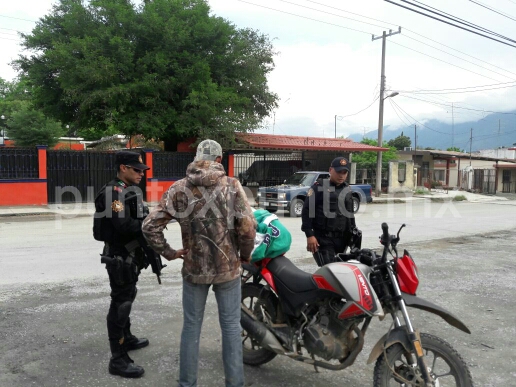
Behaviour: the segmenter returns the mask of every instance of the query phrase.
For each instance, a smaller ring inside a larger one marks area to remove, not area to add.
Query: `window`
[[[445,170],[434,170],[434,181],[438,181],[443,182],[445,181]]]

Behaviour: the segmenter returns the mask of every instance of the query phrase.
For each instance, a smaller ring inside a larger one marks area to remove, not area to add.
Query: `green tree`
[[[371,151],[364,151],[366,152],[357,153],[353,154],[352,161],[357,164],[360,168],[371,169],[375,169],[377,165],[377,152]],[[390,146],[384,140],[383,145],[384,148],[388,148],[390,149],[382,154],[382,167],[385,168],[388,166],[389,161],[397,159],[397,148]],[[378,142],[377,140],[365,138],[360,143],[375,146],[377,146]]]
[[[59,137],[63,136],[65,131],[60,123],[52,119],[48,118],[40,111],[33,109],[27,104],[26,105],[10,115],[7,121],[7,135],[14,140],[17,146],[24,146],[47,145],[51,147],[57,144]]]
[[[10,82],[0,78],[0,115],[4,115],[6,117],[10,117],[15,112],[26,107],[31,102],[32,98],[31,89],[26,79],[20,79]]]
[[[445,150],[450,151],[465,153],[464,152],[464,150],[459,149],[461,148],[455,147],[450,147]]]
[[[59,0],[50,13],[41,19],[31,33],[23,36],[23,45],[32,55],[21,56],[14,64],[34,84],[34,103],[48,115],[62,122],[73,124],[76,129],[90,129],[105,132],[111,127],[126,135],[141,134],[145,137],[165,141],[166,150],[174,150],[176,142],[191,136],[205,137],[208,133],[222,142],[232,141],[235,132],[251,131],[259,127],[262,121],[277,105],[277,95],[269,90],[266,76],[274,68],[272,44],[267,36],[250,29],[238,29],[231,23],[219,17],[212,16],[206,0],[160,0],[146,1],[138,7],[127,0]]]
[[[398,150],[404,150],[405,147],[410,147],[411,145],[411,139],[403,134],[403,132],[402,131],[401,135],[391,140],[387,143],[390,147],[394,147]]]

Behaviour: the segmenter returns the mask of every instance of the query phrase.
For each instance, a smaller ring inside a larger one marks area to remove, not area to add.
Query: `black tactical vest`
[[[340,187],[330,186],[330,191],[322,192],[317,192],[315,213],[314,226],[314,230],[320,231],[347,232],[352,230],[351,222],[349,218],[352,209],[352,195],[350,187],[346,184],[342,184]]]

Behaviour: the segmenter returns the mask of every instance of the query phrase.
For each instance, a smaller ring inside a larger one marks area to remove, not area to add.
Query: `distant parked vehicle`
[[[301,214],[305,198],[310,187],[319,179],[329,179],[329,172],[305,171],[300,171],[292,175],[281,184],[276,186],[259,188],[256,200],[260,208],[264,208],[273,213],[279,209],[287,210],[291,216],[299,217]],[[350,185],[353,197],[353,210],[355,213],[359,210],[361,202],[372,202],[372,187],[366,183],[359,185]]]
[[[242,185],[245,186],[251,183],[256,183],[260,186],[271,186],[280,184],[291,175],[302,168],[302,160],[255,160],[247,170],[238,174],[238,177]],[[304,168],[308,167],[310,163],[306,161],[304,163]]]

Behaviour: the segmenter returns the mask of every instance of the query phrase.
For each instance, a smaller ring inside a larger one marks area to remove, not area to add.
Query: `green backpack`
[[[253,210],[253,214],[257,222],[256,236],[255,241],[254,248],[251,255],[251,262],[255,262],[265,258],[274,258],[285,254],[290,248],[292,239],[289,231],[280,222],[277,216],[263,209],[259,209],[257,210]]]

